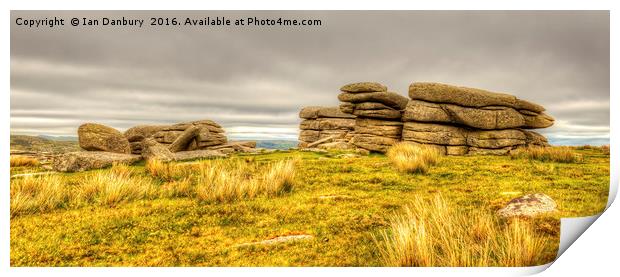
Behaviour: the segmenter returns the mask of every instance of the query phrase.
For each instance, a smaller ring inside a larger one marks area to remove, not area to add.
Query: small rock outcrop
[[[534,194],[528,194],[511,200],[505,207],[501,209],[497,212],[499,216],[506,217],[513,217],[518,216],[531,217],[547,213],[556,211],[557,205],[553,199],[545,194],[539,193]]]
[[[110,127],[94,123],[88,123],[81,125],[78,129],[79,145],[87,152],[73,152],[55,156],[51,167],[57,171],[68,172],[82,171],[107,167],[117,163],[122,164],[130,164],[143,159],[156,159],[164,162],[190,160],[194,159],[227,157],[229,153],[237,152],[250,153],[258,153],[262,150],[256,149],[256,142],[248,141],[229,142],[221,126],[213,121],[209,120],[201,120],[170,125],[139,125],[126,130],[124,134]]]
[[[85,123],[78,127],[78,138],[80,147],[89,151],[102,151],[127,154],[131,153],[129,142],[125,136],[122,133],[115,129],[107,126],[95,123]]]
[[[158,142],[167,145],[171,145],[188,129],[193,130],[185,136],[192,136],[185,149],[178,150],[179,148],[173,150],[181,151],[184,150],[192,150],[205,149],[209,147],[223,144],[228,141],[221,126],[213,121],[209,120],[199,120],[201,121],[196,121],[180,123],[169,126],[158,132],[153,135]],[[198,128],[198,133],[193,137],[194,128]],[[181,144],[186,144],[182,139]]]

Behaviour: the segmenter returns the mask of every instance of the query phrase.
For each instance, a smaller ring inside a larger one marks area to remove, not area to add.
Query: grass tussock
[[[541,255],[549,246],[547,240],[535,233],[533,225],[527,221],[516,220],[506,223],[501,223],[496,217],[489,213],[460,211],[458,206],[448,204],[440,195],[429,202],[417,198],[405,208],[403,212],[392,217],[389,231],[384,231],[374,238],[386,266],[527,266],[537,265],[545,262]]]
[[[11,217],[22,214],[28,214],[49,211],[62,206],[66,204],[69,199],[70,195],[61,177],[50,175],[45,176],[36,176],[17,179],[11,181],[10,192],[10,213]]]
[[[441,155],[435,148],[424,145],[417,145],[405,142],[394,144],[387,152],[387,156],[396,168],[402,171],[410,173],[425,173],[429,167],[436,164],[439,160]]]
[[[579,154],[574,152],[570,147],[561,146],[557,147],[549,147],[532,146],[528,147],[520,148],[510,153],[511,158],[524,158],[532,160],[537,160],[545,162],[573,163],[579,162],[583,161],[583,157]]]
[[[259,168],[254,164],[239,160],[231,162],[220,162],[204,163],[199,166],[196,181],[196,196],[199,200],[212,202],[228,202],[245,198],[253,198],[260,195],[271,196],[276,196],[292,190],[295,184],[295,161],[291,160],[284,160],[267,164]]]
[[[135,176],[129,167],[125,165],[115,165],[108,171],[100,171],[87,178],[82,179],[77,188],[76,196],[79,200],[91,203],[95,203],[107,206],[114,206],[120,203],[127,201],[140,199],[151,198],[156,194],[157,189],[150,179],[140,176]]]
[[[146,171],[152,176],[161,179],[165,181],[171,181],[175,179],[179,174],[176,164],[172,163],[165,162],[155,159],[150,159],[146,161],[145,167]]]
[[[34,167],[39,166],[39,162],[36,158],[23,156],[10,156],[10,167],[21,167],[19,166]]]

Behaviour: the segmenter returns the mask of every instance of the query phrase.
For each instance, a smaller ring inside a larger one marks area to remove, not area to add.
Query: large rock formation
[[[85,123],[78,127],[78,138],[80,147],[89,151],[102,151],[128,154],[131,152],[129,142],[120,132],[113,128],[104,125],[93,123]]]
[[[407,98],[396,93],[387,91],[387,87],[377,83],[355,83],[346,85],[341,88],[342,93],[338,96],[339,100],[346,103],[340,105],[341,112],[348,113],[357,116],[355,123],[354,133],[350,142],[358,147],[377,152],[386,152],[389,147],[401,139],[402,129],[403,125],[401,121],[402,112],[406,107],[408,102]]]
[[[443,153],[451,155],[478,154],[489,154],[502,155],[518,147],[530,145],[537,145],[544,146],[548,145],[546,138],[538,133],[523,129],[542,128],[551,126],[555,122],[553,118],[545,114],[542,106],[506,94],[489,92],[484,90],[433,83],[412,83],[409,89],[409,95],[412,99],[407,105],[402,118],[404,122],[402,137],[404,141],[433,145]]]
[[[385,152],[392,145],[401,140],[409,142],[434,146],[442,153],[450,155],[482,154],[503,155],[518,147],[531,145],[548,146],[546,137],[527,129],[544,128],[553,125],[554,119],[545,113],[542,106],[505,94],[435,83],[412,83],[409,89],[410,100],[396,93],[388,92],[386,86],[378,83],[363,82],[344,85],[337,99],[343,102],[339,107],[340,113],[333,108],[307,107],[301,110],[300,117],[305,119],[300,123],[300,147],[314,147],[326,149],[351,149],[357,147],[376,152]]]
[[[299,146],[304,148],[318,141],[322,143],[327,143],[336,141],[341,142],[347,142],[351,139],[350,134],[355,128],[355,116],[353,115],[341,112],[338,107],[323,107],[314,106],[310,107],[306,107],[301,110],[299,116],[303,119],[300,124]],[[311,146],[317,146],[317,144]]]

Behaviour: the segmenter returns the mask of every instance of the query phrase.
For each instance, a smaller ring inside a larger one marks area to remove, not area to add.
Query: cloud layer
[[[492,12],[462,11],[304,12],[232,12],[218,11],[188,12],[13,12],[11,17],[11,133],[29,134],[75,135],[77,126],[86,121],[100,122],[122,130],[138,124],[172,123],[207,118],[220,122],[232,137],[296,139],[297,134],[298,112],[301,107],[311,105],[337,105],[338,88],[344,84],[357,81],[380,81],[393,90],[406,96],[409,83],[416,81],[433,81],[505,92],[542,104],[557,121],[555,126],[542,131],[554,143],[609,143],[609,13],[596,11]],[[16,17],[42,18],[51,16],[66,18],[110,16],[147,19],[152,16],[201,17],[225,16],[230,18],[259,17],[274,17],[322,19],[323,25],[311,27],[256,27],[246,28],[224,27],[134,28],[94,27],[28,28],[14,25]]]

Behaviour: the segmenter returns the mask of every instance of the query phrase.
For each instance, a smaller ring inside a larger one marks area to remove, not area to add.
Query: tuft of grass
[[[417,145],[405,142],[400,142],[389,148],[386,154],[395,167],[402,171],[410,173],[425,173],[429,167],[437,163],[441,155],[436,149],[425,145]]]
[[[39,166],[39,161],[35,158],[23,156],[10,156],[10,167],[18,167],[22,166],[33,167]]]
[[[461,211],[458,206],[450,204],[440,196],[436,196],[429,203],[418,197],[400,213],[393,216],[390,223],[390,230],[382,232],[373,238],[380,250],[380,254],[385,264],[389,266],[496,266],[529,266],[541,264],[546,262],[541,254],[549,247],[549,242],[543,237],[535,233],[533,225],[529,221],[516,220],[506,223],[502,223],[490,213]]]
[[[291,160],[284,160],[271,163],[259,168],[253,164],[243,161],[238,160],[231,162],[220,162],[202,163],[197,171],[198,175],[196,179],[196,197],[203,201],[228,202],[245,198],[253,198],[260,195],[272,196],[276,196],[292,190],[295,184],[295,161]]]
[[[192,197],[195,193],[193,185],[191,179],[186,177],[180,180],[177,180],[166,183],[161,186],[161,197],[169,197],[171,198],[176,197]]]
[[[70,194],[63,181],[59,176],[49,175],[43,176],[34,176],[17,179],[11,181],[10,190],[10,213],[11,217],[18,215],[49,211],[62,206],[68,202]]]
[[[141,176],[133,176],[132,172],[126,165],[115,165],[109,170],[99,171],[88,177],[81,179],[80,183],[76,189],[76,196],[77,200],[89,203],[92,202],[107,206],[114,206],[120,203],[132,200],[149,198],[155,195],[157,189],[149,179]]]
[[[515,150],[510,153],[511,158],[526,158],[532,160],[537,160],[545,162],[574,163],[583,161],[583,157],[579,154],[575,153],[570,147],[562,146],[547,147],[533,146],[520,148]]]
[[[145,169],[150,175],[154,177],[159,178],[165,181],[171,181],[175,179],[180,173],[174,163],[165,162],[155,159],[150,159],[146,161]]]

